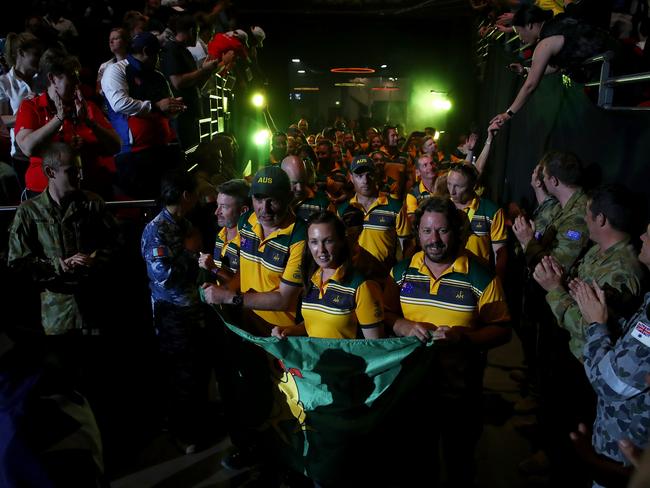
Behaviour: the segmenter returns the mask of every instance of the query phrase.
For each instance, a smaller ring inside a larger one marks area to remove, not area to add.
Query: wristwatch
[[[243,306],[243,294],[242,294],[238,292],[233,296],[231,304],[236,307],[239,307]]]

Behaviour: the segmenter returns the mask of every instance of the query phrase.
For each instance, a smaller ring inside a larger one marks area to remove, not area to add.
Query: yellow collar
[[[414,255],[411,261],[411,266],[417,269],[420,273],[430,277],[430,294],[435,295],[437,293],[440,282],[443,276],[456,272],[464,274],[468,274],[469,263],[468,256],[463,250],[460,253],[448,268],[436,279],[427,266],[425,262],[425,251],[420,251]]]
[[[253,231],[261,241],[260,243],[263,244],[269,240],[281,236],[285,235],[289,235],[292,233],[295,223],[295,219],[293,215],[290,215],[289,224],[271,233],[269,236],[263,237],[263,230],[262,226],[259,222],[254,211],[248,219],[248,223],[250,224]]]
[[[326,288],[328,283],[332,281],[337,281],[337,282],[341,280],[345,272],[343,265],[340,265],[335,271],[331,277],[323,283],[322,280],[322,270],[319,268],[315,271],[311,278],[312,283],[318,287],[324,286]]]
[[[434,189],[430,190],[427,188],[422,180],[420,180],[419,187],[419,191],[421,194],[425,192],[427,192],[431,194],[433,194],[433,190]]]
[[[350,199],[349,203],[354,206],[362,210],[367,214],[370,213],[371,210],[380,205],[386,205],[388,202],[388,194],[384,192],[379,192],[377,199],[371,204],[370,208],[366,211],[362,204],[359,203],[357,197],[357,193]]]

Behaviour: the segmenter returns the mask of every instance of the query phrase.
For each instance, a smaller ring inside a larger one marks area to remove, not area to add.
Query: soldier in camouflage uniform
[[[513,325],[519,336],[528,368],[526,380],[533,383],[536,373],[536,341],[537,335],[536,328],[540,305],[544,307],[540,288],[532,278],[532,270],[525,265],[524,251],[527,244],[518,242],[514,246],[514,253],[521,269],[521,274],[513,273],[505,283],[512,286],[509,290],[516,298],[510,300],[511,311],[514,317],[518,309],[512,303],[521,303],[520,316],[520,321],[513,320]],[[534,169],[531,175],[531,186],[538,204],[533,213],[533,239],[539,240],[549,225],[557,216],[561,210],[561,206],[556,198],[548,193],[543,182],[542,166],[538,164]],[[523,217],[517,220],[517,230],[526,222]],[[518,282],[522,285],[517,287]]]
[[[513,230],[524,250],[527,264],[533,270],[544,255],[551,255],[566,269],[570,269],[586,247],[589,239],[584,217],[587,197],[579,185],[582,174],[581,163],[572,154],[552,152],[544,156],[540,162],[542,182],[548,194],[559,202],[559,209],[550,202],[538,210],[533,228],[524,217],[518,217],[514,223]],[[536,227],[539,222],[543,229]]]
[[[615,319],[629,315],[636,307],[641,288],[643,273],[634,248],[630,243],[630,236],[627,232],[631,225],[632,204],[629,200],[629,190],[619,185],[610,185],[601,187],[593,192],[586,208],[586,221],[592,241],[595,243],[577,264],[577,278],[583,281],[593,281],[606,290],[609,305]],[[570,295],[568,289],[563,286],[563,271],[552,257],[545,257],[535,270],[535,279],[547,292],[546,299],[559,325],[570,333],[569,347],[576,358],[582,362],[582,352],[584,347],[586,326],[576,302]]]
[[[102,273],[115,249],[117,232],[115,221],[107,211],[103,200],[95,194],[80,190],[81,160],[67,144],[56,142],[43,150],[43,170],[48,178],[48,188],[36,197],[21,204],[17,211],[10,230],[8,265],[18,271],[28,273],[41,288],[41,309],[42,325],[47,335],[97,335],[102,325],[106,311],[97,298],[100,294],[96,288],[102,280]]]
[[[626,438],[638,448],[647,449],[650,432],[650,390],[645,379],[650,372],[650,293],[646,294],[642,306],[627,320],[619,320],[616,328],[611,326],[613,321],[609,320],[607,294],[597,285],[591,286],[584,282],[578,282],[571,291],[580,308],[585,322],[590,324],[586,330],[586,342],[583,353],[587,375],[598,397],[597,414],[594,424],[592,442],[596,453],[629,467],[629,460],[623,455],[618,442]],[[643,244],[638,260],[650,269],[650,225],[641,237]]]
[[[533,171],[531,178],[531,185],[535,193],[535,196],[538,204],[533,214],[533,219],[535,231],[534,236],[536,240],[539,240],[546,230],[550,223],[554,221],[561,209],[559,203],[555,197],[549,194],[543,182],[543,169],[539,163]]]
[[[530,278],[525,289],[526,319],[534,324],[535,350],[533,364],[540,398],[538,419],[540,423],[541,447],[550,457],[552,482],[567,486],[578,485],[583,482],[578,471],[570,468],[575,459],[575,454],[568,435],[578,419],[588,420],[592,417],[593,394],[580,365],[568,349],[568,333],[557,326],[553,315],[543,299],[545,292]],[[532,271],[544,256],[551,256],[565,269],[570,269],[586,250],[589,238],[585,217],[587,197],[580,186],[583,172],[581,163],[572,153],[550,152],[541,159],[540,166],[543,186],[549,195],[558,201],[556,209],[549,201],[548,208],[537,218],[544,230],[532,225],[522,216],[516,218],[513,227],[513,232],[522,246],[528,271]]]
[[[569,290],[577,282],[591,281],[606,289],[609,304],[613,317],[629,316],[636,308],[643,272],[637,259],[635,250],[629,242],[630,237],[626,230],[630,228],[632,205],[629,199],[629,191],[619,185],[609,185],[595,190],[587,204],[585,220],[592,240],[595,244],[576,265],[578,280],[569,282]],[[572,405],[566,418],[570,419],[573,412],[577,414],[573,421],[589,422],[593,417],[596,403],[581,366],[587,324],[582,317],[576,302],[563,285],[565,273],[557,261],[547,255],[537,266],[534,275],[535,279],[547,292],[546,299],[559,325],[569,336],[569,347],[574,357],[563,357],[563,376],[571,385],[573,396],[568,398]]]
[[[201,423],[206,414],[209,371],[209,364],[206,357],[205,321],[197,284],[199,270],[198,259],[201,246],[199,234],[185,217],[197,203],[196,180],[185,172],[176,172],[165,175],[161,187],[161,198],[164,208],[144,229],[141,241],[141,252],[146,264],[152,297],[153,317],[167,382],[169,428],[179,447],[187,453],[194,452],[201,433]]]

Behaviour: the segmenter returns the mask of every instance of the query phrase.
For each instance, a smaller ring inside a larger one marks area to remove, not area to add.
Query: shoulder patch
[[[169,254],[169,249],[165,246],[157,246],[159,247],[154,247],[152,251],[152,257],[157,258],[167,257]]]
[[[411,260],[407,258],[401,261],[394,266],[392,270],[394,280],[397,284],[401,284],[403,280],[407,270],[409,267]]]
[[[565,237],[566,237],[571,240],[576,241],[580,240],[582,233],[578,231],[574,230],[569,230],[565,233]]]
[[[349,200],[348,202],[344,202],[338,205],[336,209],[338,214],[338,216],[342,218],[345,212],[349,205]]]
[[[398,213],[401,211],[403,204],[402,200],[397,199],[389,195],[388,198],[388,206],[390,210],[396,213]]]
[[[476,212],[477,215],[485,215],[491,218],[493,218],[500,208],[496,203],[486,198],[481,197]]]
[[[638,321],[631,334],[632,336],[647,347],[650,347],[650,325],[646,324],[642,321]]]
[[[492,281],[495,276],[493,272],[476,258],[472,255],[468,256],[469,264],[468,276],[471,283],[482,292]]]

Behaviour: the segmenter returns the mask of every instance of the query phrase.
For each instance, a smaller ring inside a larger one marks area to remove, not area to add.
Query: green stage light
[[[269,130],[267,129],[257,131],[254,135],[253,138],[255,145],[259,146],[263,146],[267,144],[270,138],[271,134]]]
[[[402,87],[405,92],[408,88],[408,98],[407,127],[424,127],[428,126],[437,127],[447,127],[447,117],[454,111],[453,107],[449,108],[438,107],[438,102],[434,106],[434,101],[440,100],[444,100],[452,102],[449,93],[445,79],[432,76],[428,74],[422,74],[415,75],[410,79],[408,87]]]
[[[432,105],[435,110],[442,111],[447,111],[451,109],[452,105],[450,100],[443,98],[437,98],[433,100]]]
[[[265,104],[265,96],[260,93],[255,93],[252,97],[251,101],[254,106],[260,108],[262,108]]]

